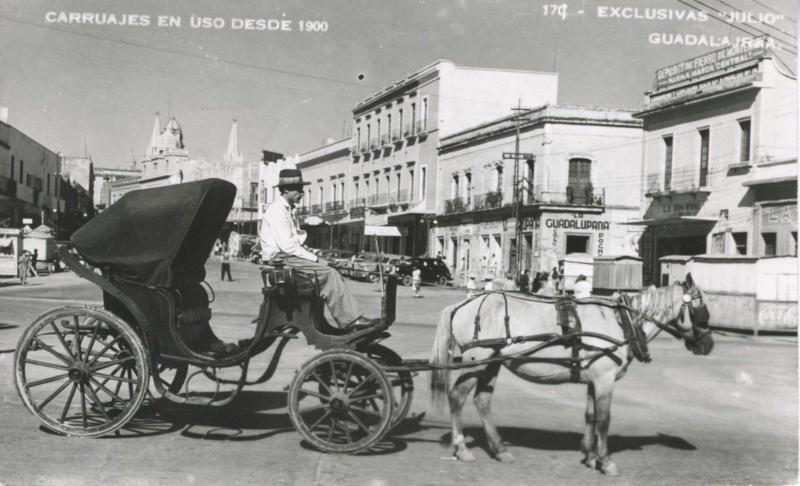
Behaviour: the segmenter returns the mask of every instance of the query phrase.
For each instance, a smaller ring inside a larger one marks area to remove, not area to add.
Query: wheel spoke
[[[38,405],[39,410],[43,410],[46,405],[66,388],[71,382],[70,380],[66,380],[61,386],[54,391],[54,392]]]
[[[329,363],[331,370],[332,375],[331,377],[332,381],[334,384],[337,391],[341,391],[340,390],[338,379],[336,373],[335,365],[333,360],[332,359]]]
[[[86,429],[88,425],[87,422],[86,393],[85,395],[85,386],[82,382],[80,385],[81,401],[82,418],[83,424],[83,428]]]
[[[101,326],[101,322],[99,321],[95,321],[95,325],[93,333],[86,351],[85,356],[91,356],[91,351],[96,340],[97,336],[98,333]]]
[[[340,429],[344,430],[346,442],[351,444],[354,442],[353,441],[350,430],[346,423],[342,421],[341,422],[337,420],[336,425],[338,425]]]
[[[331,441],[333,435],[333,431],[336,426],[337,422],[336,418],[333,418],[332,422],[328,430],[327,439],[328,442],[332,442]]]
[[[36,337],[32,340],[38,343],[38,345],[58,358],[66,364],[71,366],[72,361],[68,358],[61,354],[57,352],[50,346],[45,343]]]
[[[95,372],[109,367],[117,364],[121,364],[131,360],[137,359],[133,356],[127,356],[129,357],[104,362],[101,364],[90,368],[90,371]]]
[[[324,409],[328,409],[330,407],[326,404],[321,404],[319,405],[311,406],[299,411],[300,414],[307,414],[316,411]]]
[[[122,366],[121,365],[116,368],[110,373],[110,376],[115,376],[118,371],[122,370]],[[109,380],[109,378],[107,378],[102,381],[103,382],[101,383],[105,385]]]
[[[73,355],[80,361],[82,360],[81,353],[81,335],[80,330],[79,319],[78,315],[74,315],[75,329],[75,335],[73,345],[74,350]]]
[[[370,400],[374,407],[375,404],[373,400],[377,398],[385,399],[385,395],[382,393],[375,393],[377,394],[368,395],[364,395],[356,397],[351,397],[350,400],[354,402],[358,402],[366,400]]]
[[[371,416],[376,417],[380,419],[382,417],[380,413],[374,411],[359,407],[353,406],[351,404],[351,409]]]
[[[133,376],[133,371],[129,369],[128,368],[127,373],[129,380],[126,382],[128,383],[129,397],[132,401],[134,395],[133,388],[134,381],[132,380]]]
[[[68,373],[64,373],[28,383],[24,386],[29,389],[36,386],[43,384],[50,383],[68,377]]]
[[[69,347],[64,338],[63,335],[58,329],[55,323],[56,322],[50,321],[50,325],[54,331],[58,339],[64,348],[71,357],[72,357],[72,352]]]
[[[357,418],[357,416],[350,411],[348,411],[348,416],[361,428],[367,433],[370,433],[369,429],[365,426],[361,420]]]
[[[129,383],[135,383],[137,382],[133,380],[128,378],[124,378],[120,376],[114,376],[113,374],[109,375],[101,373],[93,373],[94,376],[104,378],[103,384],[107,383],[108,380],[115,380],[124,382]]]
[[[67,400],[65,404],[60,418],[60,422],[64,422],[73,398],[78,385],[77,383],[73,383],[73,386],[70,392]]]
[[[97,406],[99,406],[101,412],[106,419],[106,420],[110,421],[112,419],[108,415],[106,411],[104,406],[97,396],[95,392],[90,385],[85,387],[88,392],[93,403]]]
[[[367,382],[375,380],[375,375],[370,374],[370,375],[363,379],[347,396],[350,397],[363,386]]]
[[[306,389],[301,389],[301,393],[312,396],[325,401],[330,402],[331,398],[315,391]]]
[[[62,370],[69,370],[69,368],[65,366],[60,365],[53,363],[44,362],[36,360],[26,359],[25,364],[37,365],[40,366],[57,369]]]
[[[112,392],[104,385],[100,383],[92,377],[90,375],[89,379],[96,385],[110,396],[115,399],[121,402],[125,402],[125,400],[123,399],[118,395]]]
[[[309,425],[309,430],[312,431],[325,419],[332,414],[331,410],[327,410],[325,413],[310,426]]]
[[[98,358],[104,354],[106,350],[107,350],[123,337],[121,336],[117,336],[111,341],[106,344],[98,354],[98,355],[94,357],[91,361],[88,362],[88,365],[91,366],[96,362]]]
[[[353,365],[353,361],[349,362],[348,368],[344,382],[344,387],[343,391],[346,395],[347,394],[347,390],[352,372]]]
[[[316,372],[315,370],[311,372],[311,376],[313,376],[316,380],[325,390],[329,395],[333,395],[332,394],[330,387],[322,381],[322,380]]]

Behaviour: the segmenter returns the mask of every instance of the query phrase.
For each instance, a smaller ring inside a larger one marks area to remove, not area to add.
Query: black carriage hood
[[[71,242],[88,263],[101,268],[107,266],[112,270],[144,284],[164,287],[187,281],[202,281],[205,277],[204,265],[233,204],[237,188],[232,183],[218,178],[129,192],[103,212],[91,220],[72,235]]]

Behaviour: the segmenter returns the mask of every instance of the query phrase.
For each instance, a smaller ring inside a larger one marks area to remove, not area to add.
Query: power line
[[[787,36],[792,38],[796,40],[797,38],[796,36],[781,29],[771,24],[765,22],[759,19],[755,19],[760,23],[767,27],[772,28],[782,33]],[[737,12],[744,12],[744,11],[736,8],[728,3],[724,0],[716,0]]]
[[[758,0],[752,0],[753,2],[774,12],[782,15],[787,19],[793,22],[797,22],[797,20],[773,8]]]

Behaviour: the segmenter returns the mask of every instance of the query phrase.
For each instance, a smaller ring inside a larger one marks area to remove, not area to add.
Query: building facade
[[[23,219],[32,219],[32,227],[44,224],[57,229],[59,215],[65,210],[64,201],[60,197],[61,175],[61,156],[7,123],[0,121],[0,227],[18,228],[23,226]]]
[[[384,251],[416,256],[429,253],[429,227],[435,215],[438,171],[438,151],[440,139],[483,121],[500,116],[519,103],[535,106],[556,101],[558,75],[553,73],[484,69],[455,66],[451,61],[439,60],[413,73],[357,103],[353,110],[353,126],[351,144],[351,163],[343,178],[346,204],[350,225],[396,225],[404,237],[387,239]]]
[[[438,184],[436,188],[436,220],[431,232],[435,254],[441,254],[457,280],[472,274],[481,279],[493,278],[527,269],[533,272],[551,270],[568,253],[584,253],[595,256],[636,252],[632,245],[641,230],[625,224],[640,217],[640,198],[641,122],[633,118],[631,111],[548,104],[490,121],[440,139]]]
[[[100,212],[107,208],[111,203],[111,195],[112,183],[124,180],[133,180],[138,181],[141,177],[141,171],[136,169],[123,169],[98,167],[94,169],[93,197],[93,201],[96,212]]]
[[[644,218],[641,223],[645,229],[640,245],[644,266],[644,283],[662,283],[658,258],[669,255],[694,255],[698,254],[772,256],[797,254],[797,80],[781,66],[770,50],[758,41],[722,49],[657,70],[653,89],[646,94],[645,105],[636,115],[644,124]]]

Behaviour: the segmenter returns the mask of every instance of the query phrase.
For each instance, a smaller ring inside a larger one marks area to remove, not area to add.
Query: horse
[[[625,300],[592,297],[583,299],[561,297],[573,303],[572,320],[578,320],[582,334],[577,348],[559,323],[557,298],[502,292],[484,293],[446,308],[441,313],[434,340],[431,362],[434,368],[431,379],[432,399],[441,408],[448,385],[450,368],[460,367],[464,369],[447,395],[451,411],[452,441],[456,459],[473,462],[475,458],[466,445],[462,430],[462,409],[468,394],[475,387],[474,403],[483,423],[490,451],[500,462],[513,462],[514,458],[504,445],[490,415],[491,399],[501,365],[527,381],[543,384],[559,384],[575,382],[587,385],[584,434],[581,443],[582,463],[607,475],[619,475],[618,469],[609,456],[607,441],[610,421],[610,408],[615,382],[623,377],[634,357],[649,361],[645,345],[663,330],[684,341],[687,349],[698,355],[709,355],[714,344],[708,324],[709,314],[700,289],[694,283],[691,274],[687,274],[686,280],[664,288],[649,287]],[[453,363],[454,346],[461,348],[462,364]],[[689,321],[683,317],[688,308]]]

